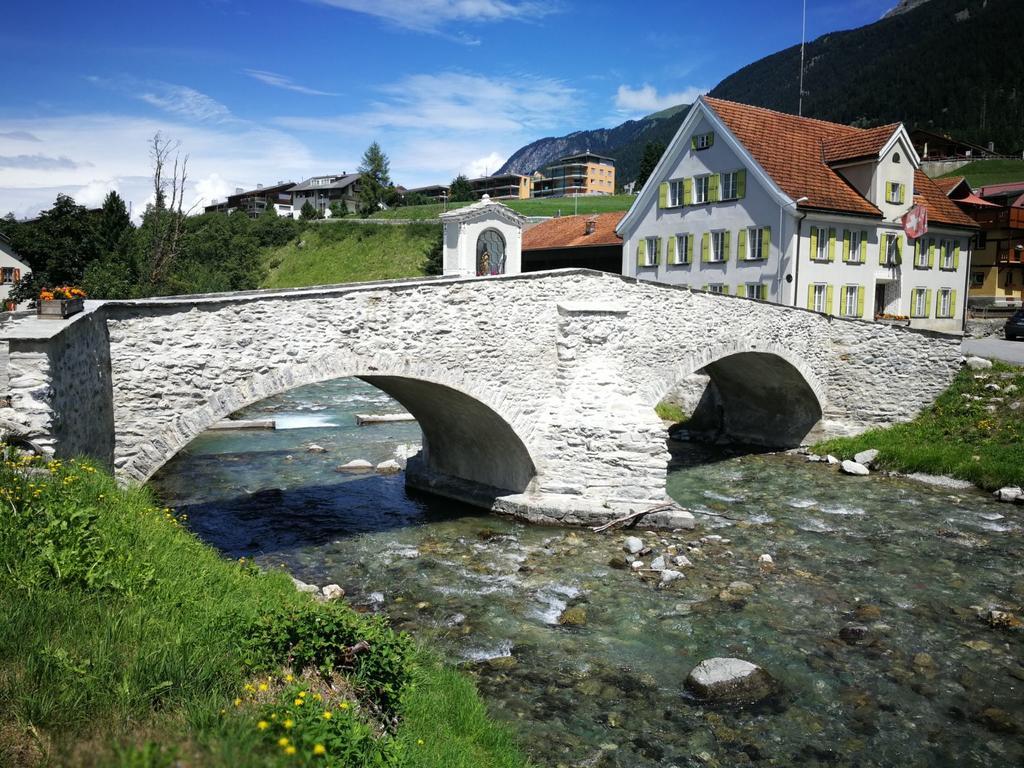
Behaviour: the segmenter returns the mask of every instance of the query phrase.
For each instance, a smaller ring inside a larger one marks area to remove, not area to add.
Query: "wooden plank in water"
[[[359,426],[379,423],[400,422],[406,422],[415,421],[415,417],[407,413],[401,414],[356,414],[356,422]]]
[[[212,430],[230,430],[261,429],[272,430],[276,428],[276,423],[274,419],[254,420],[237,420],[227,419],[216,423],[209,428]]]

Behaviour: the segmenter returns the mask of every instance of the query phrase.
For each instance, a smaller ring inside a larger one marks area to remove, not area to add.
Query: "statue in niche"
[[[487,229],[479,236],[477,246],[477,276],[505,274],[505,242],[501,233],[493,229]]]

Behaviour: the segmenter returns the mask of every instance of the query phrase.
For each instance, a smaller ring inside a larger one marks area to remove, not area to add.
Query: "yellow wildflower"
[[[326,752],[326,748],[321,744],[315,744],[313,750],[313,755],[324,755]]]
[[[304,698],[307,696],[307,692],[305,691],[300,691],[299,696],[299,697]]]
[[[300,698],[296,698],[294,701],[294,705],[297,706],[302,706],[304,703],[304,699]]]
[[[327,720],[331,719],[333,715],[331,711],[327,710],[328,711],[324,711],[322,715],[323,719]]]
[[[244,687],[244,691],[250,693],[254,692],[255,691],[254,687],[250,684],[246,684]]]
[[[286,729],[291,729],[294,725],[294,721],[291,719],[287,719],[283,721],[283,727]]]
[[[284,678],[285,682],[291,682],[295,679],[294,678],[292,674],[286,674]]]
[[[347,701],[342,701],[339,706],[339,708],[343,710],[347,710],[349,707],[349,705]]]
[[[421,747],[424,743],[424,740],[422,739],[417,739],[417,745],[421,745]]]
[[[259,691],[263,692],[267,691],[269,687],[267,683],[265,682],[261,682],[258,686]]]
[[[234,706],[238,707],[239,706],[240,706],[242,702],[242,698],[235,698],[234,701]]]
[[[290,742],[288,738],[284,737],[281,737],[277,742],[279,746],[284,747],[288,746]]]
[[[257,723],[257,728],[262,731],[267,729],[268,727],[269,729],[269,723],[266,721],[262,720]]]
[[[291,746],[286,747],[284,751],[288,755],[292,755],[296,754],[296,748],[297,747],[289,745]]]
[[[316,692],[313,696],[314,700],[319,701],[317,702],[322,701],[322,695]]]

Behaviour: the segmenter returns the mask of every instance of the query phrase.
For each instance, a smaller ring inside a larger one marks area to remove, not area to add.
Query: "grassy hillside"
[[[571,215],[575,213],[586,214],[628,210],[635,198],[633,195],[610,195],[608,196],[587,196],[576,199],[569,197],[501,201],[525,216],[544,216]],[[376,213],[372,218],[403,219],[434,219],[443,212],[443,204],[431,204],[427,205],[402,207]],[[471,203],[450,203],[447,209],[451,210],[465,206]]]
[[[979,160],[968,164],[957,170],[944,175],[944,177],[965,176],[969,184],[974,188],[986,185],[1020,181],[1024,180],[1024,160]]]
[[[440,227],[435,223],[404,225],[379,225],[348,222],[327,222],[308,226],[297,240],[264,252],[264,263],[267,273],[261,284],[263,288],[283,288],[422,276],[426,252],[440,234]]]

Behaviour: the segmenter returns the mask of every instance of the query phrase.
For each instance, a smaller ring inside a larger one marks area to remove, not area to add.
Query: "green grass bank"
[[[0,467],[0,741],[0,765],[13,768],[32,766],[117,766],[125,768],[284,766],[382,766],[514,768],[527,765],[509,733],[489,719],[471,681],[423,653],[407,635],[393,631],[382,616],[358,614],[342,601],[322,604],[296,591],[286,573],[262,572],[249,563],[229,561],[191,535],[170,511],[156,508],[145,489],[121,490],[110,477],[87,462],[27,462],[13,458]]]
[[[874,448],[880,451],[875,466],[889,470],[947,475],[970,481],[984,489],[993,490],[1006,485],[1024,485],[1024,369],[994,362],[993,369],[983,371],[965,369],[958,373],[951,386],[927,409],[910,422],[883,429],[875,429],[854,437],[829,440],[812,447],[815,452],[823,455],[828,453],[846,459],[861,451]]]
[[[307,225],[298,238],[278,247],[267,250],[263,255],[265,274],[260,286],[264,288],[282,288],[391,279],[423,276],[427,250],[440,237],[440,226],[435,223],[400,225],[361,224],[354,222],[339,221]]]
[[[945,177],[964,176],[969,184],[975,188],[986,185],[1020,181],[1024,180],[1024,160],[1005,160],[976,160],[952,172],[942,175]]]
[[[548,216],[582,214],[589,214],[628,210],[635,199],[634,195],[617,195],[546,198],[499,201],[525,216]],[[443,204],[430,204],[426,205],[400,207],[374,213],[371,218],[398,219],[436,219],[444,210]],[[448,211],[472,204],[468,202],[448,203]]]

